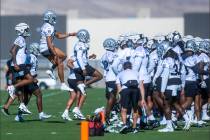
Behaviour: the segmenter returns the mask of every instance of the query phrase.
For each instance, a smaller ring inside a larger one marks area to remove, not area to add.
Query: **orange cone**
[[[81,124],[81,140],[89,140],[89,125],[87,121],[82,121]]]

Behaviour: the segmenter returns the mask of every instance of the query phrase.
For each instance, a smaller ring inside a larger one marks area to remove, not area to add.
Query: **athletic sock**
[[[43,115],[43,112],[40,112],[39,114],[40,116]]]
[[[68,109],[65,109],[64,113],[67,114],[68,114]]]

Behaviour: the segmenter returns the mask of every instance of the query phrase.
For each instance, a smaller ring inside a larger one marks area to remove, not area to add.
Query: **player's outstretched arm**
[[[70,33],[66,33],[56,32],[55,34],[56,38],[60,39],[64,39],[71,36],[76,36],[77,33],[76,32]]]

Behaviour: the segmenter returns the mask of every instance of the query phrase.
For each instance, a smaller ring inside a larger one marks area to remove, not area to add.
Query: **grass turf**
[[[17,101],[9,108],[11,114],[8,118],[1,113],[0,118],[0,139],[3,140],[64,140],[80,140],[80,124],[79,126],[80,121],[66,122],[62,120],[61,115],[65,108],[66,103],[68,99],[69,93],[57,90],[44,90],[43,93],[43,99],[44,111],[49,114],[54,115],[50,119],[43,121],[38,121],[38,115],[36,105],[36,101],[34,97],[31,100],[28,107],[33,113],[32,115],[24,116],[25,122],[22,123],[13,121],[17,110]],[[172,133],[161,133],[157,132],[157,129],[136,133],[138,134],[129,134],[125,135],[117,134],[107,134],[103,137],[91,137],[90,140],[140,140],[138,139],[145,140],[178,140],[210,140],[210,125],[206,126],[208,127],[198,128],[193,127],[189,132],[181,131],[176,131]],[[87,115],[94,111],[98,107],[104,106],[105,102],[104,89],[88,89],[88,97],[83,109],[84,114]],[[1,91],[0,95],[1,97],[1,104],[3,104],[7,98],[7,94],[5,91]]]

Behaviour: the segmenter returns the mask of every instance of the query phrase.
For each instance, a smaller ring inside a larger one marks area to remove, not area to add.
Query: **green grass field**
[[[61,115],[65,108],[66,103],[68,99],[69,95],[67,92],[63,92],[58,90],[47,90],[43,91],[43,95],[44,111],[54,116],[52,118],[44,121],[38,121],[38,115],[34,96],[31,100],[29,104],[29,109],[33,112],[32,115],[25,116],[25,122],[21,123],[19,122],[15,122],[14,119],[17,109],[17,102],[12,105],[9,110],[12,115],[8,117],[4,116],[1,112],[0,119],[0,128],[1,140],[80,140],[80,128],[79,121],[66,122],[62,120]],[[193,127],[189,132],[180,131],[176,131],[172,133],[158,133],[157,130],[148,131],[140,132],[136,134],[129,134],[125,135],[117,134],[107,134],[103,137],[91,137],[90,140],[210,140],[210,126],[209,126],[202,128],[197,128]],[[87,115],[94,111],[98,107],[104,106],[105,102],[104,89],[88,89],[88,97],[83,109],[84,114]],[[1,91],[1,104],[3,104],[7,98],[7,94],[5,91]]]

